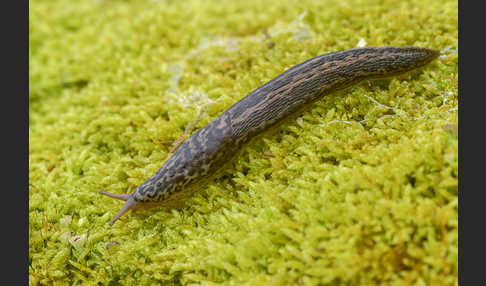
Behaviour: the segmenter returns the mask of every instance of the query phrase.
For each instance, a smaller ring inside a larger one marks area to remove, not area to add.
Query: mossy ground
[[[393,1],[364,0],[194,1],[38,1],[30,1],[29,32],[29,277],[31,285],[176,285],[193,283],[235,285],[458,285],[458,141],[457,2],[429,0]],[[111,228],[107,224],[123,203],[96,194],[98,189],[116,193],[129,193],[162,166],[173,144],[182,138],[187,126],[195,122],[193,133],[242,97],[291,66],[319,54],[356,47],[360,42],[368,46],[415,45],[441,50],[444,54],[439,60],[416,73],[401,78],[361,84],[341,94],[324,98],[300,117],[282,126],[277,132],[256,140],[215,180],[180,209],[147,211],[124,217]]]

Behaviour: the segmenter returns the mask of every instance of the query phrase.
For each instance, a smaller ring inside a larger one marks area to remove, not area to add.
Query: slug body
[[[438,57],[440,52],[431,49],[412,47],[366,47],[347,50],[320,55],[292,67],[255,90],[237,102],[207,125],[196,132],[182,145],[178,149],[154,175],[130,194],[112,194],[101,191],[99,193],[127,202],[109,224],[111,225],[121,216],[129,210],[166,204],[177,201],[190,194],[205,183],[252,138],[270,128],[293,114],[299,113],[312,103],[330,93],[360,82],[364,80],[384,78],[412,71],[425,65]]]

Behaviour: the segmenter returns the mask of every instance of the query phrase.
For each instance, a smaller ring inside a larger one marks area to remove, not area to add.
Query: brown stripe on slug
[[[245,143],[259,134],[280,123],[290,116],[298,114],[315,101],[330,93],[347,87],[365,80],[385,78],[412,71],[429,63],[439,56],[439,52],[431,49],[415,47],[367,47],[329,53],[312,58],[292,67],[255,90],[237,102],[207,125],[197,131],[183,144],[176,151],[155,174],[131,193],[120,195],[99,191],[99,193],[127,202],[109,224],[111,225],[121,216],[129,210],[167,205],[182,200],[206,184],[227,163],[235,156]]]

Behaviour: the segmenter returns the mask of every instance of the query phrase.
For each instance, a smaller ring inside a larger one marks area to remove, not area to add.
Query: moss
[[[170,284],[331,285],[457,285],[458,265],[458,182],[457,1],[362,1],[358,0],[300,1],[39,1],[30,1],[29,28],[29,263],[29,277],[32,285],[145,285]],[[116,193],[129,193],[160,167],[174,144],[193,123],[192,134],[239,99],[296,63],[323,53],[356,47],[358,43],[370,46],[395,45],[417,45],[441,50],[444,56],[421,71],[404,77],[359,85],[343,93],[324,98],[302,116],[250,144],[232,165],[182,208],[147,211],[124,217],[111,228],[106,225],[122,205],[95,193],[100,188]]]

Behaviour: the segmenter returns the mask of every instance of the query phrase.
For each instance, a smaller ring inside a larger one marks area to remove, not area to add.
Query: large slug
[[[439,57],[439,52],[431,49],[415,47],[365,47],[323,54],[305,61],[292,67],[255,90],[237,102],[207,125],[194,133],[165,163],[158,171],[130,194],[111,194],[100,190],[99,193],[127,202],[109,223],[111,225],[129,210],[169,204],[188,196],[209,181],[224,164],[231,160],[250,139],[281,122],[291,115],[298,114],[315,101],[330,93],[365,80],[384,78],[408,72],[421,67]]]

